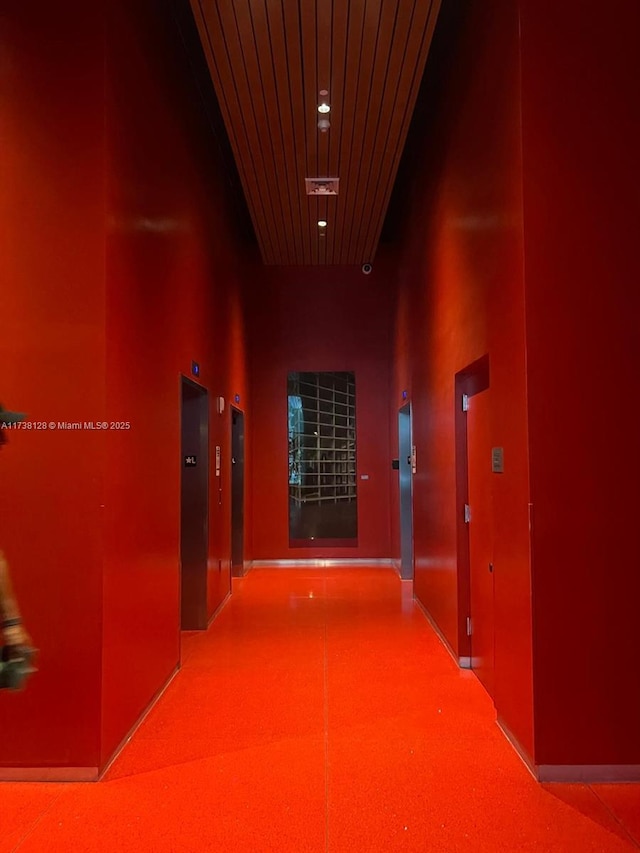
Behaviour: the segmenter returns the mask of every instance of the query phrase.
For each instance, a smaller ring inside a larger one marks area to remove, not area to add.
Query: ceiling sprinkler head
[[[321,133],[327,133],[330,127],[330,123],[329,120],[325,118],[321,118],[318,122],[318,128]]]

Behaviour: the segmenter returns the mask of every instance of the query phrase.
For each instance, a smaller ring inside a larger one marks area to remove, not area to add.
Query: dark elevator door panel
[[[493,510],[491,456],[490,392],[486,390],[470,397],[467,425],[470,522],[469,526],[471,615],[472,623],[471,639],[472,667],[489,694],[494,696],[494,585],[493,562]]]
[[[232,408],[232,480],[231,519],[232,529],[231,533],[232,549],[232,575],[241,577],[244,573],[244,551],[243,547],[244,541],[244,414],[238,410]]]
[[[208,481],[209,477],[208,438],[208,396],[206,390],[183,378],[182,383],[181,448],[181,536],[180,540],[181,562],[181,626],[184,631],[207,628],[207,572],[208,550]]]

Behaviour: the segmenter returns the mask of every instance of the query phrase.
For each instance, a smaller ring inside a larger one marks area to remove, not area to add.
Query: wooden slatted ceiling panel
[[[268,264],[362,264],[374,258],[440,6],[440,0],[190,0],[234,154],[264,262]],[[338,197],[306,197],[304,177],[340,177],[340,191]],[[329,92],[331,130],[319,133],[317,108],[323,88]],[[328,220],[325,234],[317,226],[318,219]]]

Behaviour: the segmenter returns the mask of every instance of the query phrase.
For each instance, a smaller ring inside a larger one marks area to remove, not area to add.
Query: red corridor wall
[[[39,672],[23,693],[0,692],[0,729],[9,735],[0,739],[0,765],[97,767],[98,762],[101,683],[102,526],[104,435],[57,429],[57,423],[104,418],[105,283],[104,278],[104,173],[103,106],[96,94],[104,88],[103,54],[95,49],[104,39],[103,20],[78,8],[11,2],[2,8],[2,74],[0,78],[0,112],[2,116],[2,156],[0,160],[0,322],[0,401],[7,407],[26,412],[31,422],[44,428],[17,431],[0,452],[0,547],[6,551],[20,604],[39,654]]]
[[[489,354],[494,446],[505,447],[505,473],[494,482],[496,654],[496,713],[543,778],[575,778],[576,768],[621,779],[640,767],[640,681],[637,677],[637,604],[640,594],[635,541],[635,484],[640,474],[640,454],[630,432],[629,398],[640,360],[637,330],[639,264],[635,232],[640,213],[637,159],[640,131],[636,105],[637,53],[632,39],[640,23],[640,7],[631,0],[616,0],[604,19],[597,4],[524,1],[444,7],[432,61],[438,63],[414,162],[422,161],[421,180],[414,179],[400,268],[396,321],[395,416],[402,388],[410,388],[420,463],[415,482],[416,592],[457,654],[465,610],[457,575],[455,530],[459,516],[454,481],[454,374],[476,358]]]
[[[456,492],[455,414],[462,402],[455,397],[455,375],[483,356],[489,356],[492,434],[493,444],[505,448],[505,473],[493,481],[495,592],[495,704],[500,717],[528,752],[533,753],[531,606],[528,523],[529,495],[527,445],[521,171],[518,12],[513,3],[502,0],[489,9],[481,2],[443,8],[427,72],[432,87],[422,93],[422,131],[415,134],[405,161],[412,164],[411,196],[406,206],[404,242],[399,262],[395,341],[395,370],[391,417],[396,424],[402,389],[409,390],[418,463],[414,484],[415,593],[432,616],[457,656],[470,654],[460,643],[469,608],[468,588],[459,587],[457,527],[462,511]]]
[[[13,735],[0,743],[0,768],[34,768],[25,775],[58,778],[94,778],[179,663],[179,602],[180,374],[190,374],[192,360],[197,360],[212,403],[210,442],[222,446],[222,478],[211,478],[208,610],[211,616],[230,588],[230,421],[215,412],[215,397],[239,395],[248,402],[240,295],[244,253],[230,208],[227,176],[169,4],[136,1],[110,4],[108,12],[81,4],[6,4],[3,8],[3,172],[1,184],[2,252],[0,401],[41,422],[128,421],[130,429],[106,432],[46,430],[17,432],[2,455],[0,542],[10,561],[21,606],[39,653],[39,671],[22,694],[0,694],[0,724]]]
[[[259,560],[328,557],[387,559],[390,555],[389,488],[391,469],[387,402],[389,390],[390,340],[389,320],[392,279],[382,257],[370,275],[363,275],[359,268],[326,267],[290,268],[265,267],[256,274],[245,294],[250,353],[253,437],[251,444],[250,487],[251,501],[252,559]],[[287,375],[290,371],[356,371],[357,473],[370,475],[368,480],[358,479],[358,547],[338,548],[289,548],[288,521]]]
[[[179,662],[179,508],[180,374],[190,376],[192,360],[200,364],[199,382],[209,389],[211,446],[222,446],[223,475],[217,480],[212,460],[209,493],[208,613],[210,617],[230,591],[230,433],[229,412],[219,416],[214,400],[238,393],[247,401],[242,322],[236,307],[239,297],[243,253],[229,221],[224,172],[202,103],[198,101],[189,65],[173,18],[151,2],[111,6],[107,46],[108,224],[106,264],[107,282],[107,409],[111,417],[132,421],[133,429],[109,437],[106,489],[104,595],[102,761],[106,759]]]
[[[638,57],[635,34],[640,26],[640,7],[635,0],[613,0],[603,17],[597,3],[555,3],[545,0],[522,0],[522,64],[526,309],[531,475],[535,661],[536,758],[540,765],[640,765],[640,679],[637,674],[640,577],[635,531],[637,527],[637,483],[640,478],[640,451],[634,438],[631,411],[640,358],[637,224],[640,220],[640,180],[636,161],[640,144],[640,123],[637,104]]]

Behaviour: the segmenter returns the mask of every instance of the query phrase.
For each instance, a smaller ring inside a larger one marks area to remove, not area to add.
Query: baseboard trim
[[[471,659],[459,657],[455,652],[447,639],[438,626],[429,612],[420,600],[414,596],[414,600],[445,648],[453,659],[457,666],[467,669],[471,669]]]
[[[288,569],[295,568],[355,568],[359,567],[368,568],[374,568],[395,569],[394,561],[390,559],[333,558],[329,559],[318,558],[314,559],[290,559],[268,560],[252,560],[248,570],[259,568],[284,568]]]
[[[168,688],[180,670],[182,663],[178,663],[163,685],[154,695],[146,707],[136,721],[108,759],[98,776],[98,780],[103,778],[122,751],[130,741],[137,730],[162,696]]]
[[[534,778],[540,783],[587,784],[610,783],[640,783],[640,765],[625,764],[619,765],[538,765],[533,763],[528,754],[507,727],[502,719],[498,717],[497,725]]]
[[[210,617],[209,618],[207,624],[207,630],[218,616],[228,602],[231,596],[231,591],[229,591]]]
[[[108,759],[103,768],[95,767],[70,767],[66,766],[48,767],[0,767],[0,782],[96,782],[102,779],[121,752],[131,739],[139,727],[174,679],[180,668],[178,664],[162,686],[154,695],[142,713]]]
[[[242,566],[232,566],[231,571],[231,575],[232,579],[236,579],[241,578],[245,576],[249,570],[251,565],[251,561],[243,561]]]
[[[39,782],[58,783],[81,782],[96,782],[99,777],[99,767],[0,767],[0,782]]]
[[[533,778],[539,781],[535,766],[533,764],[528,754],[524,749],[517,738],[513,734],[505,724],[503,719],[498,716],[496,720],[496,724],[502,733],[514,750]]]
[[[585,784],[608,783],[640,783],[640,765],[535,765],[535,775],[540,783],[580,783]]]

